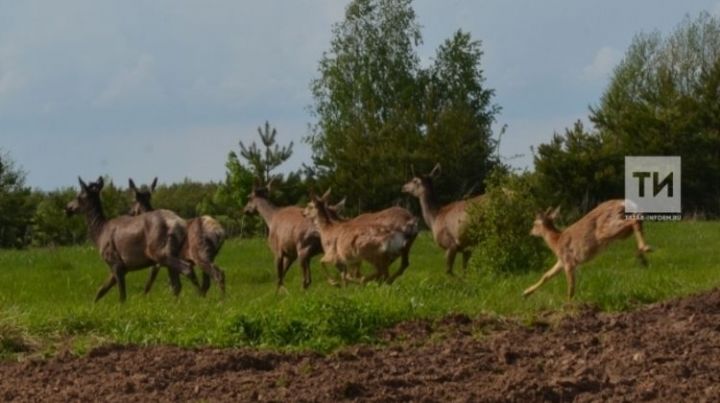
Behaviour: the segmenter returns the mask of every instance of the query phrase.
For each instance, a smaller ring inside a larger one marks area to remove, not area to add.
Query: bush
[[[550,253],[541,239],[529,235],[536,212],[541,209],[533,193],[533,176],[527,173],[521,174],[495,172],[486,181],[487,189],[483,203],[471,206],[469,210],[470,220],[468,231],[470,237],[476,245],[471,262],[471,267],[487,272],[500,273],[518,273],[543,267]]]

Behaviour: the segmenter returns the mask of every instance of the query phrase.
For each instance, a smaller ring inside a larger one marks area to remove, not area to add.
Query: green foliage
[[[438,49],[433,65],[423,73],[429,77],[420,90],[425,93],[423,109],[422,123],[425,133],[421,153],[426,164],[441,163],[444,180],[437,184],[436,192],[447,197],[440,202],[453,200],[462,195],[483,191],[484,178],[500,163],[495,154],[497,142],[493,137],[491,126],[501,108],[491,103],[495,91],[484,87],[485,80],[481,66],[482,51],[481,42],[472,40],[470,34],[458,30],[451,39],[446,40]]]
[[[173,211],[183,218],[189,218],[196,217],[205,213],[210,214],[216,207],[213,203],[213,197],[219,186],[215,183],[203,183],[191,180],[186,178],[183,182],[166,185],[160,184],[153,193],[153,207],[168,209]]]
[[[36,246],[78,244],[86,239],[86,225],[83,217],[76,215],[71,217],[67,217],[64,209],[68,202],[74,198],[77,192],[70,188],[49,192],[42,195],[42,201],[38,204],[33,217],[32,234],[32,244]]]
[[[561,205],[574,216],[578,216],[588,211],[604,200],[615,197],[622,197],[624,187],[622,166],[624,161],[622,156],[609,152],[601,137],[598,133],[586,131],[581,121],[578,120],[572,129],[566,129],[564,135],[555,134],[551,142],[539,146],[534,156],[536,181],[535,191],[536,197],[546,205]]]
[[[682,157],[682,198],[684,211],[691,213],[699,212],[711,216],[720,216],[720,99],[720,19],[704,12],[694,19],[687,18],[669,35],[664,37],[658,32],[637,35],[611,77],[611,81],[597,106],[591,108],[589,119],[596,129],[587,133],[579,122],[563,136],[555,135],[551,143],[541,145],[535,157],[535,164],[541,186],[548,191],[547,199],[566,206],[575,206],[584,212],[605,199],[622,196],[624,180],[624,156],[639,155],[678,155]]]
[[[522,273],[543,268],[550,254],[542,240],[529,235],[536,213],[540,210],[539,203],[535,198],[533,178],[530,174],[510,174],[496,172],[488,178],[487,189],[483,202],[470,207],[469,234],[476,244],[471,261],[471,266],[481,271],[496,273]]]
[[[319,62],[319,76],[311,85],[315,101],[313,112],[317,120],[308,139],[313,149],[314,168],[322,188],[333,187],[335,194],[347,196],[350,210],[370,210],[385,207],[400,198],[398,189],[410,176],[410,165],[429,170],[437,161],[441,163],[449,180],[442,188],[443,198],[456,199],[467,192],[481,190],[482,182],[490,167],[496,165],[492,156],[495,147],[490,126],[498,109],[490,103],[493,91],[485,88],[480,62],[482,54],[479,42],[471,39],[469,34],[459,31],[439,48],[434,64],[426,70],[420,67],[416,48],[421,42],[421,33],[409,0],[355,0],[347,7],[344,21],[334,26],[330,49]]]
[[[268,121],[266,120],[264,128],[258,127],[258,132],[264,149],[259,148],[255,142],[246,147],[241,140],[239,143],[241,149],[240,154],[249,164],[253,169],[255,175],[265,183],[269,182],[271,178],[271,172],[292,156],[293,141],[287,146],[280,147],[276,142],[277,129],[271,127]]]
[[[0,247],[21,247],[27,244],[28,237],[34,205],[30,189],[25,186],[25,174],[20,168],[16,167],[14,162],[8,155],[0,150]]]

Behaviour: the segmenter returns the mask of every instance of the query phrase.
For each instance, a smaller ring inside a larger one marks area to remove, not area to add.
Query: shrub
[[[549,256],[549,252],[541,239],[529,235],[536,212],[541,209],[533,194],[533,177],[527,173],[520,174],[495,172],[486,181],[487,188],[484,202],[470,207],[469,235],[476,245],[471,262],[471,267],[494,273],[518,273],[542,267]]]

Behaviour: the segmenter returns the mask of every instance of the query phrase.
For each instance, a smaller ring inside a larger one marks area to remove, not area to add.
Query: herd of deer
[[[419,219],[404,208],[392,207],[378,212],[363,214],[351,219],[342,218],[338,213],[344,205],[344,200],[334,205],[329,204],[329,189],[322,197],[312,194],[306,208],[294,206],[276,207],[269,199],[271,182],[263,186],[256,182],[244,208],[244,213],[258,213],[268,226],[268,244],[273,254],[277,273],[277,290],[284,290],[284,278],[293,262],[299,259],[305,289],[311,285],[310,259],[323,252],[322,265],[333,265],[339,270],[341,283],[376,281],[391,283],[409,267],[409,252],[418,233]],[[81,213],[85,215],[90,238],[110,268],[110,275],[97,292],[95,302],[103,297],[114,285],[118,285],[121,302],[126,299],[125,276],[127,272],[150,267],[151,272],[145,287],[145,293],[149,292],[161,266],[167,267],[174,295],[181,291],[180,274],[186,275],[202,296],[208,291],[212,279],[225,294],[225,274],[214,262],[225,238],[221,225],[208,215],[185,221],[170,210],[152,210],[151,196],[157,184],[157,177],[149,187],[138,188],[130,178],[129,185],[136,199],[129,214],[110,219],[104,216],[100,195],[103,185],[102,177],[88,185],[79,177],[80,193],[65,207],[68,214]],[[530,235],[542,237],[557,258],[556,264],[535,284],[525,290],[523,295],[528,296],[549,279],[563,270],[566,276],[568,299],[574,296],[575,268],[593,257],[612,240],[625,238],[635,233],[638,257],[645,263],[645,253],[651,250],[645,242],[640,221],[625,218],[625,200],[608,200],[564,230],[559,230],[553,225],[559,210],[537,213]],[[415,176],[402,187],[402,191],[418,198],[424,219],[436,243],[445,250],[446,272],[452,274],[456,253],[462,253],[464,270],[471,255],[471,245],[466,235],[467,209],[469,204],[482,202],[483,196],[439,206],[433,187],[433,180],[439,173],[439,163],[428,175]],[[373,266],[376,271],[367,277],[361,276],[359,268],[363,260]],[[391,275],[388,268],[400,256],[402,261],[397,271]],[[194,266],[202,268],[202,285],[195,276]]]

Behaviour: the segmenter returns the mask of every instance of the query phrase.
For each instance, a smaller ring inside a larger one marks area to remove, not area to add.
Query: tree
[[[240,140],[239,144],[241,149],[240,155],[247,160],[249,164],[254,170],[255,175],[266,183],[270,182],[271,176],[271,171],[278,167],[284,162],[291,157],[292,153],[293,144],[292,140],[289,145],[280,147],[276,142],[277,129],[271,128],[268,121],[266,121],[264,128],[258,127],[258,132],[264,149],[260,149],[254,141],[248,148]]]
[[[482,191],[485,177],[500,164],[495,153],[497,146],[491,127],[500,108],[492,103],[494,91],[484,86],[485,80],[481,66],[482,51],[481,42],[472,40],[470,34],[458,30],[452,37],[444,42],[438,49],[434,63],[427,71],[427,81],[423,87],[425,94],[423,121],[425,140],[422,147],[423,155],[426,165],[440,162],[443,169],[443,181],[438,183],[438,191],[452,199],[468,193]]]
[[[590,119],[596,126],[608,151],[617,157],[625,155],[680,155],[682,159],[682,201],[684,211],[701,211],[716,215],[720,213],[720,111],[717,105],[720,91],[720,19],[704,12],[694,19],[685,18],[672,34],[665,38],[658,33],[637,35],[612,77],[610,85],[602,97],[599,105],[591,109]]]
[[[33,206],[30,189],[25,186],[25,173],[19,168],[15,164],[8,154],[0,151],[0,247],[21,247],[27,245],[31,221],[35,206]]]
[[[493,91],[484,87],[484,79],[480,65],[482,53],[479,42],[472,40],[469,34],[458,31],[440,47],[433,65],[426,69],[421,68],[415,48],[421,43],[421,33],[409,0],[355,0],[347,7],[344,21],[334,26],[330,50],[324,54],[319,64],[320,77],[311,83],[315,103],[312,110],[316,121],[307,140],[312,147],[315,172],[322,187],[332,186],[335,194],[348,196],[348,204],[360,210],[385,207],[402,197],[398,189],[410,176],[410,169],[413,165],[420,170],[428,170],[439,161],[443,167],[444,180],[440,186],[446,199],[462,197],[465,193],[482,191],[484,177],[496,164],[493,154],[496,145],[492,138],[491,125],[498,110],[491,102]]]
[[[420,30],[409,0],[355,0],[348,5],[344,21],[333,26],[333,37],[329,51],[325,53],[319,63],[320,77],[312,82],[311,87],[315,102],[313,113],[317,120],[308,139],[313,151],[313,161],[322,186],[332,185],[335,193],[350,196],[349,203],[360,208],[379,207],[398,197],[398,188],[409,175],[409,166],[412,161],[412,150],[417,149],[420,139],[418,123],[419,100],[416,83],[419,61],[414,49],[421,41]]]
[[[624,173],[622,169],[623,157],[608,151],[598,133],[586,131],[582,122],[578,119],[572,129],[566,129],[564,135],[555,134],[549,144],[541,144],[534,155],[535,169],[538,184],[533,188],[539,200],[543,200],[547,207],[561,205],[568,211],[574,212],[578,217],[599,203],[610,198],[622,197],[624,183],[622,179]]]
[[[703,12],[695,19],[685,18],[673,33],[665,38],[658,32],[637,35],[613,73],[611,80],[598,105],[590,108],[590,119],[595,128],[587,133],[580,123],[561,136],[556,135],[551,143],[541,145],[535,157],[535,165],[541,186],[559,193],[552,195],[552,200],[570,206],[584,205],[584,211],[603,199],[622,196],[624,180],[624,156],[637,155],[678,155],[682,157],[682,196],[683,210],[687,212],[701,212],[716,216],[720,214],[720,105],[720,19]]]

